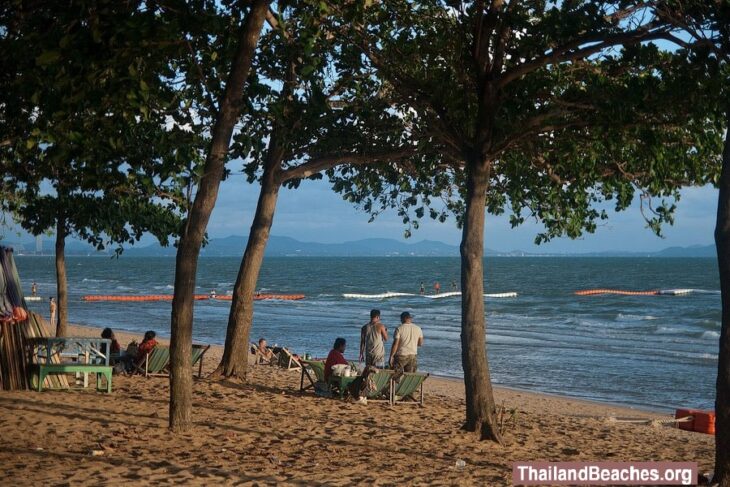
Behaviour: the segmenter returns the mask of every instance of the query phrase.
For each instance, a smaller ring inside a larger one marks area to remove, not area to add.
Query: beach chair
[[[198,378],[202,377],[203,360],[205,353],[210,349],[210,345],[200,345],[192,344],[192,365],[194,370],[196,363],[198,364]]]
[[[362,393],[369,401],[385,401],[390,403],[392,395],[394,371],[389,369],[380,369],[368,378],[368,381],[372,381],[373,388],[371,389],[366,388]]]
[[[166,370],[169,364],[170,354],[169,347],[157,345],[150,353],[146,354],[143,360],[139,363],[134,363],[135,372],[136,371],[142,374],[146,377],[153,376],[168,376],[169,374]]]
[[[278,352],[278,365],[283,368],[288,369],[294,369],[298,370],[302,368],[301,362],[296,358],[285,348],[281,348]]]
[[[391,391],[391,405],[399,404],[416,405],[422,406],[424,401],[423,388],[423,383],[429,375],[428,373],[412,372],[404,372],[396,382],[395,378]],[[416,400],[412,395],[419,390],[420,398]]]
[[[309,360],[305,360],[301,362],[302,365],[301,370],[300,393],[311,388],[315,388],[315,383],[325,383],[324,374],[324,368],[325,362],[323,361]],[[308,380],[309,384],[305,386],[305,376]],[[315,378],[310,374],[310,370],[314,373]]]
[[[279,363],[279,354],[273,351],[270,347],[266,347],[270,350],[272,350],[273,355],[271,359],[267,359],[261,352],[258,347],[258,345],[254,343],[250,343],[250,351],[254,358],[254,365],[274,365]]]

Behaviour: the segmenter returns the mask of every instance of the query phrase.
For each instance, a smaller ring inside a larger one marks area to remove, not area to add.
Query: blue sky
[[[713,242],[717,191],[710,186],[702,188],[689,188],[683,191],[679,204],[674,227],[666,227],[665,238],[658,238],[648,229],[640,213],[637,201],[633,207],[621,213],[610,211],[608,220],[601,223],[596,233],[578,240],[558,239],[538,247],[533,242],[540,226],[530,221],[515,229],[510,227],[507,217],[488,215],[485,234],[485,246],[497,250],[506,251],[514,249],[543,252],[587,252],[607,250],[626,250],[647,251],[658,250],[671,246],[707,245]],[[381,215],[372,223],[368,223],[368,216],[343,200],[323,181],[304,181],[298,190],[281,189],[272,235],[287,236],[304,241],[331,243],[374,237],[403,240],[403,224],[394,212]],[[210,222],[209,233],[211,237],[222,237],[230,235],[244,235],[248,233],[256,204],[259,185],[246,183],[242,175],[234,175],[222,185],[218,201]],[[458,245],[461,235],[452,218],[445,223],[423,220],[420,229],[415,231],[409,241],[436,240]]]
[[[665,238],[659,238],[648,230],[639,210],[638,201],[629,209],[620,213],[609,211],[609,219],[601,224],[595,233],[576,240],[561,238],[539,246],[534,245],[534,237],[542,228],[531,220],[512,230],[506,216],[487,216],[485,235],[485,247],[501,251],[522,250],[532,252],[563,252],[578,253],[611,250],[654,251],[673,246],[706,245],[713,243],[717,194],[717,190],[709,187],[684,189],[679,203],[674,227],[665,227]],[[368,223],[369,216],[357,210],[331,190],[325,181],[304,181],[296,191],[282,188],[271,235],[291,237],[303,241],[333,243],[376,237],[394,239],[404,241],[404,226],[393,210],[383,214],[372,223]],[[243,175],[235,174],[222,183],[218,201],[209,225],[208,232],[211,238],[248,234],[258,196],[259,184],[247,184]],[[461,235],[452,218],[443,224],[426,218],[408,241],[415,242],[426,239],[458,245]],[[149,236],[137,245],[146,245],[155,241]],[[5,233],[9,240],[16,240],[12,230]]]

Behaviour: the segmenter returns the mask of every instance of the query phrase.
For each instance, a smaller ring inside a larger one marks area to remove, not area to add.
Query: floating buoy
[[[627,290],[605,289],[589,289],[587,290],[579,290],[574,292],[575,295],[585,296],[590,295],[608,294],[621,295],[672,295],[676,296],[687,295],[698,291],[694,289],[673,289],[657,290],[639,291]]]
[[[624,295],[657,295],[661,292],[657,290],[643,291],[617,290],[613,289],[591,289],[587,290],[583,290],[575,291],[574,294],[582,296],[593,295],[605,294]]]
[[[171,301],[174,295],[87,295],[82,297],[82,300],[95,302],[100,301],[117,301],[124,302],[129,301],[138,302]],[[294,294],[290,295],[280,294],[256,294],[253,299],[256,300],[300,300],[306,297],[302,294]],[[213,298],[209,295],[194,295],[194,300],[210,300],[214,299],[228,301],[232,300],[232,296],[228,295],[217,295]]]

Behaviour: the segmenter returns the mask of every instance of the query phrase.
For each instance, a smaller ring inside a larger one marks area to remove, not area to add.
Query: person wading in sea
[[[380,319],[380,310],[374,309],[370,313],[370,322],[364,325],[361,329],[360,352],[359,360],[362,361],[364,357],[367,366],[382,367],[384,364],[384,358],[385,352],[384,343],[388,338],[387,331]]]
[[[57,307],[54,296],[49,298],[50,318],[50,326],[53,327],[55,326],[55,319]]]

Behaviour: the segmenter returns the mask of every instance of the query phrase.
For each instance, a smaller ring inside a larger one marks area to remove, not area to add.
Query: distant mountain
[[[293,256],[314,257],[372,257],[393,256],[454,257],[459,256],[459,247],[432,240],[425,240],[413,243],[381,238],[364,239],[332,244],[299,241],[289,237],[271,236],[266,251],[266,256],[271,257]],[[655,252],[616,251],[581,253],[541,253],[516,250],[504,252],[486,249],[485,255],[491,257],[680,257],[688,258],[701,257],[716,257],[714,245],[696,245],[685,247],[671,247]],[[221,257],[242,256],[248,237],[238,236],[229,237],[212,239],[201,251],[201,257]],[[129,247],[123,253],[127,256],[172,257],[176,256],[176,247],[161,247],[158,243],[142,247]],[[103,255],[111,255],[114,251],[114,247],[98,253],[92,246],[82,242],[70,240],[66,246],[66,254],[70,256]],[[0,244],[15,248],[17,255],[35,255],[35,241],[23,242],[5,241]],[[43,255],[54,255],[54,241],[50,238],[43,241]]]
[[[310,242],[302,242],[289,237],[271,236],[266,249],[266,256],[272,257],[279,256],[328,256],[339,257],[362,256],[459,256],[459,247],[438,242],[426,240],[414,243],[405,243],[390,239],[366,239],[334,244],[329,244]],[[248,237],[230,236],[225,238],[213,239],[201,250],[201,256],[215,257],[234,256],[242,256]],[[131,248],[125,251],[125,255],[142,256],[154,256],[175,255],[175,248],[162,248],[158,245],[152,245],[142,248]]]
[[[656,253],[656,257],[715,257],[717,256],[715,244],[705,246],[697,245],[686,247],[670,247]]]

